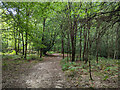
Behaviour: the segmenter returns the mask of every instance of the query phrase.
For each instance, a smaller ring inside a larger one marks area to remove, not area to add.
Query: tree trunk
[[[19,46],[20,42],[19,37],[20,39],[20,34],[19,32],[18,39],[18,53],[19,51]]]
[[[120,24],[118,24],[118,28],[116,30],[116,59],[120,59],[120,32],[119,28]]]
[[[16,47],[17,42],[16,35],[17,31],[15,32],[14,30],[14,35],[15,43],[15,47],[16,55],[18,55],[17,50],[17,45]]]
[[[27,30],[26,32],[26,36],[25,47],[25,58],[24,56],[25,60],[27,56]]]
[[[99,51],[98,46],[98,40],[96,40],[96,61],[98,65],[98,49]]]
[[[40,58],[42,58],[42,47],[40,50]]]
[[[107,31],[107,58],[110,58],[110,51],[109,48],[110,50],[109,45],[109,38],[108,40],[109,36],[109,33]]]
[[[85,25],[84,27],[84,44],[83,57],[83,62],[85,59],[86,47],[86,34]]]
[[[27,48],[28,36],[28,22],[29,24],[28,20],[29,18],[28,6],[27,4],[26,13],[26,29],[25,34],[26,34],[25,47],[25,58],[24,56],[25,60],[27,56]]]
[[[20,26],[19,21],[20,23],[19,18],[19,6],[18,4],[17,12],[18,16],[17,17],[18,22],[17,25],[17,29],[19,32],[19,24]],[[18,48],[17,52],[19,52],[19,48],[20,40],[19,41],[20,37],[20,32],[17,33],[19,33],[18,36]]]
[[[22,40],[23,52],[23,57],[24,55],[24,42],[23,31],[22,34]]]
[[[89,59],[89,69],[90,79],[93,80],[92,78],[91,69],[91,63]]]
[[[71,61],[70,49],[70,41],[69,34],[69,30],[67,33],[68,38],[67,39],[67,43],[68,53],[69,55],[67,57],[67,60],[69,56]]]
[[[81,60],[82,48],[82,28],[81,26],[80,35],[80,60]]]
[[[64,41],[62,37],[62,48],[63,60],[64,58]]]
[[[45,44],[43,43],[44,39],[44,35],[45,29],[45,24],[46,18],[43,18],[43,29],[42,40],[42,44]],[[40,58],[42,58],[43,48],[41,48],[40,51]]]
[[[30,49],[30,42],[29,45],[29,55],[31,50]]]
[[[72,51],[72,62],[76,61],[75,60],[75,48],[74,35],[74,27],[75,23],[74,21],[74,25],[72,25],[72,21],[71,20],[70,21],[71,17],[72,16],[68,15],[68,19],[70,28],[70,35],[71,39]],[[67,9],[71,11],[71,2],[68,2],[68,8],[70,9]]]
[[[77,30],[77,21],[76,14],[74,18],[75,18],[74,24],[75,30],[75,39],[74,43],[75,47],[74,45],[75,51],[75,55],[76,53],[76,42]],[[78,57],[79,56],[77,56],[76,61]]]
[[[62,47],[61,52],[63,55],[63,60],[64,58],[64,33],[62,29],[62,25],[60,26],[61,28],[62,34],[62,38],[61,43],[62,41]]]
[[[77,28],[77,19],[74,17],[75,20],[74,21],[73,28],[71,30],[71,38],[72,50],[72,62],[76,61],[75,60],[75,50],[76,40]],[[72,23],[71,22],[71,27],[72,27]]]
[[[97,37],[96,44],[96,61],[98,65],[98,55],[99,47],[98,44],[99,46],[98,41],[100,42],[99,39],[98,31],[100,24],[99,20],[98,23],[98,24],[96,28],[96,39]]]

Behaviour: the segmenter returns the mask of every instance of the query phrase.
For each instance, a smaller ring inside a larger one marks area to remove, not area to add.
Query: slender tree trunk
[[[24,40],[23,31],[22,34],[22,40],[23,52],[23,57],[24,55]]]
[[[28,6],[27,4],[26,13],[26,32],[25,33],[26,37],[25,44],[25,58],[24,56],[25,60],[27,56],[27,46],[28,42],[27,44],[28,40],[28,26],[29,20],[28,22],[29,17]]]
[[[67,41],[68,53],[69,55],[68,58],[69,56],[71,61],[70,49],[70,41],[69,34],[69,30],[67,33],[68,39],[67,37]]]
[[[43,32],[42,39],[42,43],[43,45],[44,38],[45,26],[45,24],[46,18],[43,18]],[[40,58],[42,58],[43,50],[45,49],[41,48],[40,51]]]
[[[118,28],[118,59],[120,59],[120,28]],[[119,22],[118,27],[120,27],[120,23]],[[119,78],[119,80],[120,80],[120,79]]]
[[[90,23],[91,22],[87,21],[87,30],[88,34],[87,37],[88,35],[87,44],[87,57],[86,64],[88,60],[89,62],[89,69],[90,79],[93,80],[92,78],[91,65],[91,58],[89,57],[91,54],[91,46],[92,44],[89,39],[90,31],[89,32],[90,28]]]
[[[62,47],[61,51],[63,52],[61,52],[63,55],[63,60],[64,58],[64,33],[62,29],[62,25],[60,26],[61,28],[62,34],[62,38],[61,43],[62,41]]]
[[[75,60],[75,44],[74,37],[75,39],[74,35],[75,25],[74,27],[75,23],[74,21],[74,25],[72,25],[72,21],[71,19],[70,21],[71,17],[72,16],[68,15],[68,19],[70,27],[70,35],[71,39],[72,51],[72,62],[76,61]],[[69,9],[67,10],[71,11],[71,2],[68,2],[68,7]]]
[[[25,60],[27,56],[27,43],[28,39],[27,41],[28,36],[27,38],[27,33],[26,31],[26,35],[25,46],[25,58],[24,56]]]
[[[90,79],[93,80],[92,78],[91,69],[91,63],[89,59],[89,69]]]
[[[63,60],[64,58],[64,41],[62,37],[62,48]]]
[[[81,60],[82,48],[82,28],[81,26],[80,35],[80,60]]]
[[[20,23],[19,18],[19,6],[18,4],[17,12],[18,16],[17,17],[18,22],[17,25],[17,29],[19,32],[19,24],[20,26],[19,21]],[[18,48],[17,52],[19,52],[19,48],[20,40],[19,41],[20,36],[20,32],[17,33],[19,33],[18,36]]]
[[[19,51],[19,46],[20,42],[19,37],[20,39],[20,34],[19,32],[18,39],[18,53]]]
[[[98,40],[96,40],[96,61],[98,65],[98,49],[99,51],[98,46]]]
[[[120,32],[119,28],[120,24],[118,24],[118,28],[116,30],[116,59],[120,59],[120,53],[119,55],[120,51]]]
[[[42,58],[42,49],[40,49],[40,58]]]
[[[100,22],[98,20],[98,24],[96,28],[96,36],[97,40],[96,41],[96,61],[98,65],[98,57],[99,45],[100,41],[99,40],[98,30],[100,25]],[[99,42],[99,43],[98,44],[98,42]]]
[[[30,42],[29,44],[29,55],[30,53]]]
[[[75,30],[75,39],[74,43],[75,47],[75,55],[76,53],[76,42],[77,30],[77,21],[76,14],[74,18],[75,18],[74,24]],[[76,58],[77,61],[78,57],[78,55]]]
[[[14,35],[15,43],[15,47],[16,55],[18,55],[17,50],[17,44],[16,46],[17,42],[16,35],[17,31],[15,32],[14,30]]]
[[[75,29],[71,30],[71,39],[72,51],[72,62],[76,61],[75,60],[75,47],[74,43],[75,45],[74,40],[74,31],[73,30]],[[72,28],[72,24],[71,22],[71,26]]]
[[[87,38],[86,42],[87,46],[86,44],[86,54],[85,63],[89,62],[87,61],[91,59],[89,59],[90,54],[89,50],[90,51],[89,45],[90,47],[89,41],[90,43],[89,38],[89,32],[90,28],[89,21],[87,21],[87,25],[86,36],[86,40]]]
[[[71,30],[71,38],[72,50],[72,62],[76,61],[75,60],[75,51],[76,39],[75,41],[77,30],[77,19],[74,20],[73,28]],[[72,28],[72,24],[71,22],[71,26]]]
[[[84,27],[84,44],[83,57],[83,62],[85,59],[86,47],[86,34],[85,25]]]
[[[67,62],[68,60],[68,45],[67,47]]]
[[[110,58],[110,53],[109,50],[110,52],[109,48],[110,50],[109,45],[109,38],[108,40],[109,36],[109,33],[107,31],[107,58]]]

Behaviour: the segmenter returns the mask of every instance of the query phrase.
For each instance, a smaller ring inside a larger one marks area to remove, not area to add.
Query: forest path
[[[54,55],[47,56],[43,58],[43,61],[39,62],[41,63],[38,63],[30,69],[26,76],[22,76],[22,78],[25,82],[27,88],[62,88],[66,87],[67,83],[65,79],[65,76],[62,70],[60,64],[60,60],[63,58],[58,54],[52,54]]]

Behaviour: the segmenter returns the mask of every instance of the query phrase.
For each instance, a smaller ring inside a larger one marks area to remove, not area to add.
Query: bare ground
[[[3,88],[61,88],[68,87],[70,86],[68,82],[66,82],[64,73],[63,72],[60,65],[60,60],[63,58],[58,55],[59,54],[54,54],[53,56],[49,56],[42,58],[45,60],[38,62],[40,63],[34,64],[32,62],[26,63],[21,65],[15,66],[15,69],[12,65],[13,68],[10,68],[5,71],[3,69]]]
[[[59,57],[45,57],[43,62],[37,64],[32,68],[28,74],[29,75],[23,76],[22,77],[23,80],[24,78],[25,82],[29,88],[63,88],[67,86],[65,85],[66,83],[65,79],[64,74],[61,69],[61,67],[59,63],[60,63],[60,61],[62,58],[58,56]]]

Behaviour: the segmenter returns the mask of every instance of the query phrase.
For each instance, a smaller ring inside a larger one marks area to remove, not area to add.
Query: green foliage
[[[5,54],[1,57],[4,59],[11,59],[15,60],[16,59],[20,59],[21,57],[21,55],[5,55]]]
[[[110,77],[108,76],[104,76],[104,79],[102,80],[106,80]]]
[[[56,52],[52,51],[49,51],[46,53],[50,54],[54,54]]]
[[[63,58],[61,62],[62,70],[65,71],[66,71],[68,76],[73,77],[74,77],[75,73],[77,72],[80,67],[75,65],[77,65],[77,63],[73,62],[67,62],[67,58],[64,59]]]
[[[13,55],[16,53],[15,50],[12,50],[12,52],[8,52],[8,54]]]
[[[96,60],[93,56],[93,59],[91,61],[92,75],[94,75],[100,77],[102,81],[103,80],[106,81],[108,79],[112,76],[117,75],[118,75],[118,60],[111,59],[107,59],[103,57],[101,59],[99,56],[99,61],[97,65]],[[81,73],[78,75],[82,74],[80,75],[85,75],[83,74],[88,75],[89,73],[89,64],[84,64],[84,63],[82,60],[80,63],[72,62],[68,61],[67,63],[67,58],[63,59],[61,61],[62,70],[65,71],[66,75],[73,78],[77,73]]]
[[[27,60],[37,60],[42,61],[43,59],[35,55],[29,55],[27,58]]]

